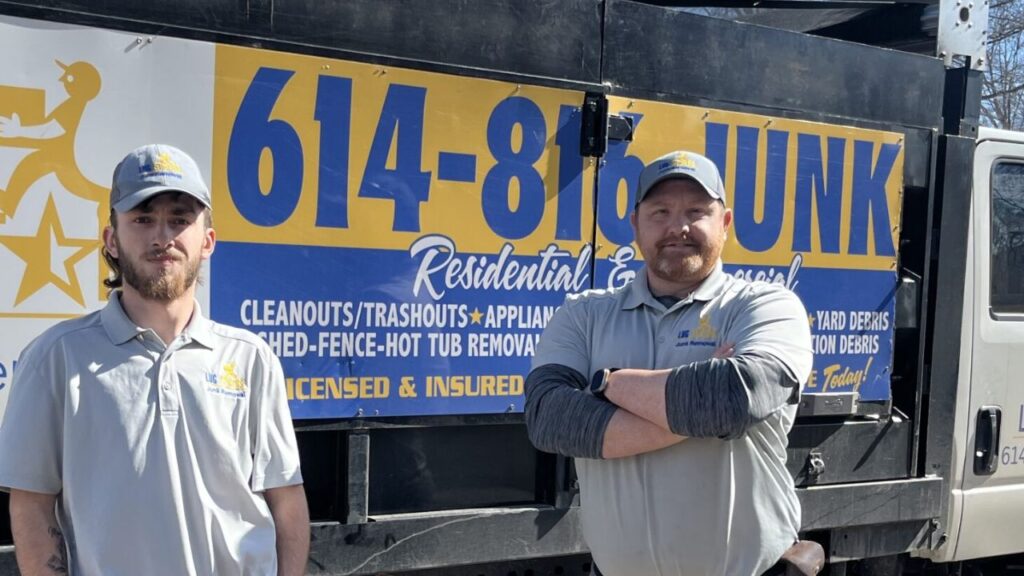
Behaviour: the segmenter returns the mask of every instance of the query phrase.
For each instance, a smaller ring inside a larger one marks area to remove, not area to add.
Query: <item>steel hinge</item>
[[[581,110],[580,154],[585,157],[603,157],[607,151],[609,140],[632,142],[634,126],[632,118],[608,113],[608,99],[603,93],[586,93]]]

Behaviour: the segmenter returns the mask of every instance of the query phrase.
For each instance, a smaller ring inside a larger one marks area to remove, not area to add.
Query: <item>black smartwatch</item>
[[[618,368],[607,368],[596,371],[592,378],[590,384],[587,388],[588,393],[602,400],[607,400],[604,393],[607,387],[610,374],[618,370]]]

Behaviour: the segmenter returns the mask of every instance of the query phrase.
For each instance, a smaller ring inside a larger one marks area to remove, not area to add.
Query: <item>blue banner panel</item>
[[[589,247],[574,255],[551,246],[536,256],[512,256],[511,247],[491,255],[460,254],[452,241],[444,236],[425,236],[416,241],[408,252],[380,249],[314,247],[228,242],[217,243],[217,266],[212,268],[211,315],[214,320],[251,329],[269,342],[283,363],[293,417],[302,418],[520,412],[523,407],[523,388],[531,357],[546,322],[567,293],[589,287]]]
[[[589,247],[575,255],[551,247],[538,256],[513,256],[510,249],[494,255],[460,254],[449,238],[429,235],[415,242],[408,252],[377,249],[314,247],[220,242],[212,278],[211,315],[215,320],[248,328],[267,340],[283,362],[292,412],[296,418],[313,418],[519,412],[523,407],[523,388],[531,357],[545,325],[567,293],[589,288]],[[726,265],[726,273],[786,285],[799,295],[807,307],[815,353],[814,372],[805,392],[857,392],[861,401],[884,401],[890,398],[888,371],[891,366],[895,276],[892,272],[802,268],[799,257],[788,267]],[[603,260],[597,262],[597,287],[619,286],[634,276],[641,263],[625,257],[619,262]]]

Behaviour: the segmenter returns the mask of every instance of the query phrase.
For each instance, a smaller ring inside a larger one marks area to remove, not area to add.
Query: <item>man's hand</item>
[[[278,571],[278,576],[300,576],[305,574],[309,551],[310,533],[310,521],[305,493],[302,485],[290,486],[268,489],[264,493],[275,524]]]
[[[625,457],[655,451],[681,442],[686,438],[674,434],[623,409],[619,409],[614,414],[605,432],[602,448],[602,457],[608,459]]]
[[[607,378],[603,393],[605,398],[617,406],[655,425],[663,431],[671,432],[666,408],[665,391],[667,380],[672,371],[668,369],[656,370],[622,369],[611,373]],[[735,343],[724,342],[713,351],[713,358],[719,359],[731,357],[735,354]]]
[[[713,358],[721,359],[730,357],[735,354],[735,344],[728,342],[723,342],[713,353]]]
[[[63,534],[58,525],[55,513],[56,495],[52,495],[12,489],[10,496],[10,510],[11,526],[15,545],[16,559],[22,576],[37,576],[64,575],[68,574],[68,564],[67,551]]]

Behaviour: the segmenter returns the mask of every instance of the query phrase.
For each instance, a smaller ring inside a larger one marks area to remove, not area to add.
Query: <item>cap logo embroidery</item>
[[[140,177],[163,176],[172,176],[179,179],[183,177],[181,167],[170,156],[170,154],[163,152],[150,164],[141,164],[139,168]]]
[[[683,154],[678,154],[660,165],[658,170],[663,171],[678,168],[682,168],[690,170],[697,170],[697,165],[694,159],[687,155]]]

